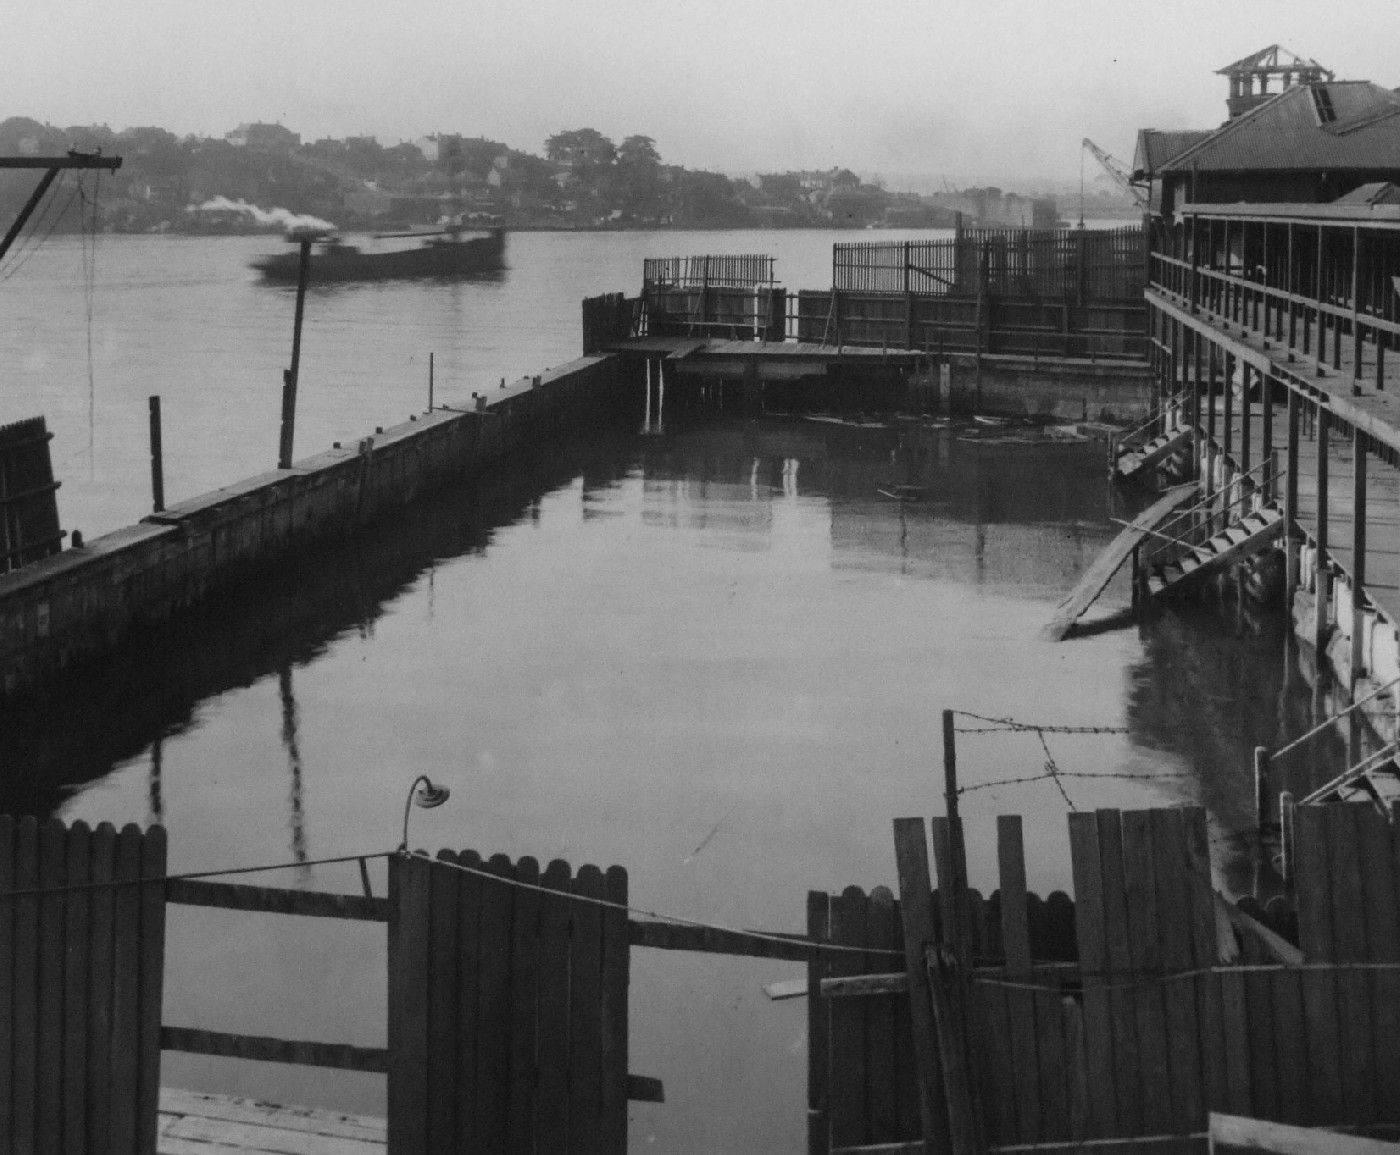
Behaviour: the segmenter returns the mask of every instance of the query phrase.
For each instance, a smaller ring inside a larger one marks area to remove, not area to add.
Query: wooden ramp
[[[1177,510],[1196,495],[1198,488],[1195,482],[1170,488],[1151,506],[1138,515],[1110,544],[1084,574],[1072,592],[1060,603],[1044,634],[1051,640],[1062,640],[1098,596],[1140,543],[1149,536]]]

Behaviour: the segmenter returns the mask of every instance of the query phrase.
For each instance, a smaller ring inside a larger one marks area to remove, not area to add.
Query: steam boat
[[[368,252],[344,242],[337,233],[294,231],[287,239],[294,242],[309,240],[316,242],[309,261],[311,282],[350,281],[431,277],[460,277],[504,268],[504,230],[495,227],[484,235],[464,238],[460,227],[436,231],[376,234],[376,238],[419,238],[423,242],[415,248]],[[294,250],[254,260],[251,264],[265,280],[282,283],[297,283],[299,271],[299,252]]]

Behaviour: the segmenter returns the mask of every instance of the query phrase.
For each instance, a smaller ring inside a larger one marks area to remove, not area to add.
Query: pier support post
[[[1286,557],[1286,605],[1291,614],[1299,576],[1298,483],[1301,397],[1295,389],[1289,388],[1287,398],[1287,441],[1284,486],[1284,501]]]
[[[1259,832],[1264,831],[1268,824],[1270,793],[1268,786],[1269,752],[1265,746],[1255,746],[1253,754],[1255,786],[1256,822]]]
[[[298,283],[294,319],[294,328],[291,367],[283,373],[282,416],[278,468],[290,469],[293,452],[295,415],[301,340],[306,289],[309,277],[311,243],[310,239],[303,239],[300,244]]]
[[[1353,434],[1353,570],[1350,661],[1349,666],[1350,682],[1353,689],[1365,668],[1365,653],[1363,637],[1366,572],[1367,468],[1365,435],[1356,427]]]
[[[153,512],[164,512],[165,506],[163,476],[163,464],[161,400],[159,395],[149,396],[149,433]]]
[[[1328,447],[1329,411],[1319,405],[1317,417],[1316,441],[1317,451],[1317,536],[1314,572],[1315,606],[1313,630],[1313,642],[1320,666],[1328,631],[1328,602],[1330,594],[1330,564],[1328,558]]]

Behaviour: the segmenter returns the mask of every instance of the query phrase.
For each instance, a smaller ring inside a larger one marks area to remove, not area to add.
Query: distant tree
[[[635,217],[654,218],[664,215],[665,207],[662,195],[660,158],[652,138],[642,135],[633,135],[624,139],[619,147],[613,177],[612,198],[623,211]]]
[[[583,168],[604,168],[613,164],[618,152],[613,141],[592,128],[583,128],[556,133],[546,140],[546,156],[551,161]]]
[[[644,135],[634,135],[624,138],[617,150],[617,162],[619,166],[638,171],[659,169],[660,157],[656,149],[654,139]]]

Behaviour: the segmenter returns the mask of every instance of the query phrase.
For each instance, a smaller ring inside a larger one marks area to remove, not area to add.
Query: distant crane
[[[1111,155],[1099,147],[1090,138],[1083,138],[1082,147],[1090,152],[1114,182],[1122,190],[1131,197],[1139,208],[1148,208],[1148,195],[1138,186],[1133,184],[1125,168]]]

